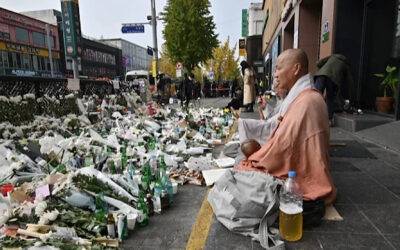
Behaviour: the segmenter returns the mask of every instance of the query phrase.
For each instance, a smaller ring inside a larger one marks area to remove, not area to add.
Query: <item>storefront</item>
[[[57,27],[32,18],[0,8],[0,75],[39,77],[62,77],[60,62],[60,51],[59,47]],[[50,42],[51,54],[48,47],[47,39]]]

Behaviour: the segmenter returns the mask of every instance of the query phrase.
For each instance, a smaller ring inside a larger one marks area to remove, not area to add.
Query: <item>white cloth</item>
[[[269,136],[275,129],[279,123],[278,118],[284,116],[290,105],[297,97],[303,90],[309,89],[313,87],[312,80],[310,74],[306,74],[296,81],[296,82],[287,95],[278,107],[278,111],[275,115],[268,119],[264,121],[257,120],[251,119],[239,119],[238,123],[239,139],[241,143],[247,139],[254,139],[262,145],[266,143]]]

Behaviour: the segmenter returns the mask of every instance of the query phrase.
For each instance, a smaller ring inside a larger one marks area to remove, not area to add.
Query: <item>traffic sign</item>
[[[176,65],[176,69],[179,70],[181,70],[183,68],[182,63],[178,62]]]
[[[142,24],[126,24],[128,25],[123,25],[121,29],[122,33],[143,33],[145,32],[144,25]]]

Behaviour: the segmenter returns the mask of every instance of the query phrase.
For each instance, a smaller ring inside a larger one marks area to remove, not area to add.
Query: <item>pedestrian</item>
[[[243,88],[243,104],[245,108],[245,112],[253,112],[253,107],[255,99],[255,75],[254,71],[246,61],[242,61],[240,64],[242,72],[244,85]]]
[[[335,100],[338,96],[340,86],[346,85],[347,86],[351,86],[353,81],[350,66],[345,56],[338,54],[334,54],[318,61],[317,64],[318,71],[314,74],[314,87],[322,93],[323,95],[325,91],[326,102],[328,109],[328,114],[331,126],[333,123],[333,119],[335,108]]]
[[[188,74],[190,75],[185,74],[185,90],[186,106],[187,108],[190,102],[193,97],[194,82],[194,74],[192,73]]]

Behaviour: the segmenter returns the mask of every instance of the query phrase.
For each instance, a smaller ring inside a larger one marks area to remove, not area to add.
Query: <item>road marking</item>
[[[213,219],[213,212],[211,207],[207,199],[208,195],[208,191],[207,191],[201,207],[197,215],[196,221],[192,228],[190,236],[186,246],[186,250],[198,250],[203,249],[206,243]]]

